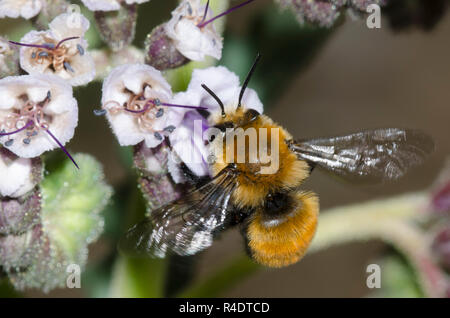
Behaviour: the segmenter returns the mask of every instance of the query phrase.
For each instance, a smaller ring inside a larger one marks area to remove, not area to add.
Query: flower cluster
[[[301,24],[303,24],[307,22],[318,25],[322,27],[331,27],[341,15],[342,11],[347,8],[352,12],[358,15],[363,12],[366,12],[368,6],[374,4],[382,6],[386,4],[388,0],[276,0],[283,8],[290,8],[294,13]]]
[[[112,191],[103,181],[101,169],[96,161],[87,156],[78,155],[73,157],[64,146],[73,138],[78,122],[78,104],[73,95],[73,87],[89,83],[95,77],[95,67],[93,59],[87,49],[88,44],[84,36],[89,27],[89,21],[79,13],[64,13],[55,17],[48,25],[48,31],[30,31],[18,42],[0,38],[0,172],[2,178],[0,182],[0,270],[6,274],[17,289],[38,288],[47,291],[65,283],[67,265],[74,263],[82,267],[86,262],[88,244],[97,238],[103,227],[103,220],[99,213],[110,197]],[[44,175],[41,156],[46,152],[60,147],[71,161],[65,162],[61,171]],[[26,1],[8,1],[0,1],[0,15],[7,8],[7,17],[19,16],[13,9],[20,9],[20,16],[28,18],[39,12],[30,13],[31,4]],[[47,10],[47,1],[33,1],[33,5],[44,4]],[[82,170],[74,169],[72,162],[79,169],[78,162],[84,166]],[[95,189],[83,194],[84,189],[89,189],[95,183]],[[20,76],[20,68],[29,74]],[[82,195],[84,200],[74,200]]]

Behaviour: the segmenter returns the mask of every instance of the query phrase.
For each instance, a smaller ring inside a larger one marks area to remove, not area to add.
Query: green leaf
[[[79,171],[70,160],[65,160],[61,168],[52,172],[45,177],[42,183],[42,192],[43,198],[42,217],[45,229],[51,240],[55,244],[66,254],[75,257],[83,247],[95,240],[103,230],[104,220],[100,213],[111,197],[112,189],[105,183],[102,168],[99,162],[89,155],[79,154],[73,156],[80,167]]]

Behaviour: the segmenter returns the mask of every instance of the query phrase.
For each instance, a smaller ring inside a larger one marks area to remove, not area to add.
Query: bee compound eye
[[[248,109],[245,114],[245,119],[247,122],[251,122],[255,120],[260,116],[259,112],[253,109]]]

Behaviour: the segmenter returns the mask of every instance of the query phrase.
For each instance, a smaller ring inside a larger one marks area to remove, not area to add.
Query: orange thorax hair
[[[254,207],[261,206],[269,193],[297,188],[309,174],[308,164],[304,161],[298,159],[296,155],[290,151],[286,142],[292,139],[291,135],[283,128],[264,115],[260,115],[253,121],[245,120],[245,111],[240,108],[235,111],[227,113],[226,118],[216,117],[216,123],[233,122],[236,128],[234,138],[228,137],[228,143],[226,134],[221,141],[223,151],[218,155],[222,157],[212,165],[214,176],[231,163],[236,163],[238,172],[237,180],[238,186],[233,197],[234,202],[240,207]],[[242,136],[244,132],[245,142],[238,143],[236,135]],[[257,144],[255,148],[251,146],[252,135],[256,137]],[[278,155],[272,157],[271,149],[278,149]],[[267,154],[267,158],[262,158],[261,148]],[[220,148],[220,144],[216,142],[213,146]],[[262,168],[266,168],[265,173],[261,173]],[[261,140],[264,148],[260,147]],[[272,159],[267,162],[268,157]],[[235,154],[230,156],[226,154]],[[245,148],[241,147],[245,144]]]

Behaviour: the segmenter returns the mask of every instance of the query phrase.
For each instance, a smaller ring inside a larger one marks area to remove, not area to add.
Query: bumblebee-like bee
[[[167,204],[151,212],[150,216],[130,229],[121,242],[123,248],[155,257],[164,257],[169,253],[187,256],[195,254],[211,246],[216,235],[234,225],[240,225],[251,257],[258,263],[272,267],[282,267],[295,263],[304,255],[314,236],[318,222],[319,206],[317,194],[302,190],[301,185],[315,167],[321,168],[350,180],[379,181],[396,179],[404,175],[410,167],[420,164],[434,148],[432,139],[420,131],[395,128],[368,130],[344,136],[306,140],[296,140],[284,129],[269,118],[241,104],[244,93],[260,56],[256,60],[243,85],[237,104],[224,106],[220,99],[206,85],[202,86],[219,102],[222,112],[213,119],[214,125],[222,131],[222,138],[216,138],[209,143],[209,148],[223,147],[220,153],[225,154],[230,147],[236,148],[236,143],[230,143],[227,137],[239,128],[246,130],[252,127],[257,133],[257,140],[266,139],[268,149],[278,150],[276,169],[268,173],[260,173],[263,168],[270,169],[273,163],[262,160],[259,148],[245,147],[244,162],[237,160],[238,152],[231,158],[222,158],[210,164],[214,177],[176,201]],[[270,136],[274,128],[277,133],[276,139]],[[262,136],[260,132],[268,132],[269,136]]]

